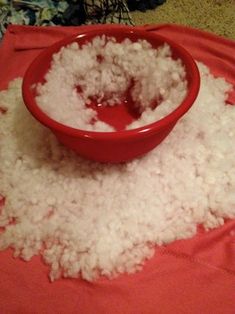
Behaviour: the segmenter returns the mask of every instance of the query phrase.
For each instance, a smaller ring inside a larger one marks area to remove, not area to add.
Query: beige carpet
[[[136,25],[145,24],[172,23],[182,24],[209,31],[225,37],[235,39],[235,0],[166,0],[166,3],[158,7],[154,10],[150,10],[145,13],[137,12],[132,12],[133,19]]]

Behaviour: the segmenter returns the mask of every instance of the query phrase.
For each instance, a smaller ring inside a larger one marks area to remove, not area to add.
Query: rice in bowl
[[[93,102],[105,106],[116,106],[126,101],[127,92],[130,94],[131,101],[139,115],[138,119],[127,125],[126,129],[134,129],[154,122],[164,117],[174,110],[183,100],[187,92],[187,85],[185,69],[180,59],[173,60],[170,45],[164,44],[155,50],[148,41],[142,39],[134,42],[127,38],[120,43],[114,38],[103,35],[93,38],[91,42],[79,46],[76,42],[61,48],[59,52],[54,54],[50,69],[45,76],[45,82],[37,86],[37,95],[36,100],[39,107],[51,118],[65,125],[82,130],[106,132],[115,131],[114,127],[98,118],[96,110],[89,105]]]

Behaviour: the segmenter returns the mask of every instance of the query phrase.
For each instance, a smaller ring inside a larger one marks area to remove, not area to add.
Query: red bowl
[[[82,156],[92,160],[103,162],[111,162],[113,163],[127,161],[144,154],[156,147],[171,131],[177,122],[190,108],[193,104],[198,94],[200,83],[200,78],[198,69],[194,61],[188,52],[183,48],[174,42],[161,36],[131,27],[125,26],[116,26],[105,25],[97,27],[97,30],[88,30],[66,38],[45,49],[32,63],[27,70],[23,79],[22,91],[25,104],[33,116],[55,134],[59,141]],[[118,42],[120,42],[127,37],[134,42],[140,39],[144,39],[151,43],[154,48],[166,43],[170,45],[174,59],[181,59],[186,69],[186,77],[188,84],[188,90],[185,98],[174,111],[165,117],[151,124],[131,130],[124,130],[124,126],[134,120],[125,103],[124,104],[110,108],[109,107],[97,108],[98,116],[103,120],[119,128],[117,132],[96,132],[77,129],[64,125],[52,119],[39,108],[35,100],[36,92],[31,85],[44,81],[44,77],[50,66],[52,55],[60,50],[60,48],[74,42],[81,44],[88,42],[94,37],[102,34],[115,37]]]

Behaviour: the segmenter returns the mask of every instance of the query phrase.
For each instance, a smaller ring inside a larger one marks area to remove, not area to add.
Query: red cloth
[[[147,262],[143,270],[139,273],[127,276],[123,275],[111,281],[102,279],[94,283],[88,283],[79,279],[65,279],[50,283],[47,276],[48,270],[39,257],[35,257],[28,263],[12,257],[12,251],[8,250],[0,253],[0,313],[5,314],[11,313],[24,314],[47,314],[51,313],[68,314],[72,313],[91,314],[166,314],[170,313],[191,314],[235,314],[235,220],[230,220],[221,228],[205,233],[200,228],[198,234],[191,239],[178,241],[157,250],[154,258]],[[69,34],[73,34],[88,27],[49,27],[45,28],[22,26],[9,26],[0,49],[0,89],[6,88],[9,80],[22,75],[33,58],[45,47]],[[235,42],[201,31],[185,27],[165,24],[167,25],[149,26],[145,28],[173,39],[186,48],[197,59],[202,61],[210,67],[214,74],[226,77],[235,87]],[[92,29],[103,26],[88,26]],[[234,102],[234,93],[229,99]]]

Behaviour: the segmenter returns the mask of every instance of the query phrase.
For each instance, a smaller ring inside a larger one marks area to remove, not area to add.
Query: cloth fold
[[[234,314],[235,308],[235,220],[230,220],[219,228],[205,233],[200,227],[196,236],[190,239],[177,241],[169,245],[158,248],[154,257],[148,261],[141,272],[131,275],[123,275],[110,281],[103,278],[94,283],[89,283],[79,279],[65,279],[50,283],[47,276],[48,270],[39,257],[35,257],[28,263],[12,257],[12,251],[8,250],[0,253],[0,313],[35,314],[64,313],[105,314],[166,314],[170,313],[191,314],[205,313],[212,314]],[[92,30],[103,27],[102,25],[94,26],[68,27],[38,27],[16,26],[9,26],[0,49],[0,89],[6,88],[10,80],[23,75],[31,62],[40,52],[44,48],[63,38],[88,29]],[[210,67],[214,74],[222,76],[235,85],[235,42],[201,31],[181,26],[164,24],[159,25],[140,27],[172,39],[186,48],[194,58],[203,62]]]

